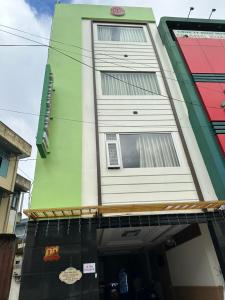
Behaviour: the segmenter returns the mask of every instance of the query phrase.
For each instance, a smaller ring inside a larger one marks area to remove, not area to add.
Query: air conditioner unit
[[[106,141],[106,145],[107,161],[107,165],[108,169],[118,169],[122,166],[120,166],[120,161],[119,150],[118,141],[114,141],[109,140],[111,141]]]

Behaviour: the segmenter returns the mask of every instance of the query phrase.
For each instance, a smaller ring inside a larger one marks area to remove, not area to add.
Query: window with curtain
[[[167,167],[178,167],[180,166],[176,150],[174,144],[172,136],[170,133],[135,133],[130,134],[116,134],[116,141],[120,146],[120,150],[122,158],[122,164],[123,168],[144,168]],[[106,141],[110,138],[110,134],[106,134]]]
[[[105,95],[148,95],[159,94],[160,92],[157,80],[156,73],[151,72],[147,73],[143,72],[101,72],[101,76],[102,94]]]
[[[118,26],[102,25],[98,25],[97,28],[98,36],[98,40],[103,41],[110,41],[131,42],[142,42],[142,43],[146,42],[146,38],[145,36],[143,27],[137,26],[138,27],[128,26]]]

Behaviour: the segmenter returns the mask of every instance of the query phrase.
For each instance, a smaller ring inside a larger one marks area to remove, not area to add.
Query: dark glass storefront
[[[192,229],[181,233],[177,233],[174,238],[177,245],[185,242],[184,235],[186,239],[191,239],[199,234],[196,229],[197,223],[208,223],[217,226],[224,222],[224,212],[216,212],[212,213],[186,214],[155,215],[147,216],[117,217],[102,217],[90,219],[75,219],[40,221],[32,221],[28,223],[28,227],[21,282],[20,296],[18,300],[59,300],[63,299],[92,300],[103,300],[122,299],[119,290],[119,274],[122,269],[127,273],[129,284],[129,294],[127,299],[135,299],[137,285],[144,287],[141,289],[149,294],[153,289],[152,285],[154,281],[154,290],[158,282],[158,296],[163,290],[165,295],[164,299],[173,299],[167,263],[165,256],[165,248],[156,247],[150,251],[145,249],[141,249],[122,253],[115,253],[103,254],[99,251],[97,233],[102,229],[113,228],[119,231],[123,228],[139,228],[155,226],[178,225],[183,225]],[[60,278],[60,274],[69,268],[76,268],[77,275],[73,272],[62,281]],[[216,250],[221,252],[222,247],[217,241],[219,237],[217,232],[213,231],[213,240]],[[83,273],[84,264],[95,264],[95,270],[92,269],[90,273]],[[83,276],[75,282],[70,284],[74,276],[76,277],[81,272]],[[218,256],[221,266],[223,271],[223,260]],[[113,282],[116,285],[110,286]],[[174,245],[168,245],[169,248]]]
[[[60,273],[71,267],[75,268],[83,273],[83,263],[95,263],[97,259],[96,234],[96,228],[94,224],[81,224],[80,220],[61,220],[58,221],[29,222],[28,229],[23,267],[22,277],[21,281],[20,300],[47,300],[92,299],[98,299],[98,280],[95,274],[83,274],[81,279],[74,284],[67,284],[59,279]],[[49,247],[49,252],[46,256],[46,247]],[[57,246],[59,251],[55,250]]]

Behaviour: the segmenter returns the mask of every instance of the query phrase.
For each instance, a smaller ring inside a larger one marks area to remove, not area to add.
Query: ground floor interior
[[[133,300],[148,300],[152,299],[165,300],[193,300],[197,299],[212,300],[220,300],[224,299],[223,290],[224,285],[216,253],[206,224],[200,225],[195,224],[191,225],[177,225],[134,227],[99,229],[97,235],[99,273],[99,284],[100,300],[118,300],[122,299]]]

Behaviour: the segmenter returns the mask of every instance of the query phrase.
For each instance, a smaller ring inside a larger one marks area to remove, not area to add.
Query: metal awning
[[[188,213],[188,212],[193,213],[194,211],[205,210],[209,209],[213,210],[225,207],[225,200],[218,200],[216,201],[203,201],[175,202],[159,203],[137,204],[115,205],[90,206],[78,207],[51,208],[37,209],[32,209],[24,210],[24,214],[28,216],[29,219],[37,220],[40,219],[54,219],[63,218],[78,217],[80,218],[100,216],[101,215],[105,216],[109,215],[118,216],[122,214],[125,215],[131,215],[135,213],[146,213],[157,212],[163,214],[163,213],[167,214],[171,212],[176,212],[176,211]]]

